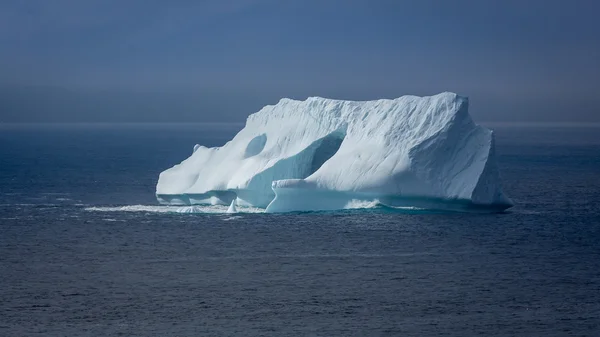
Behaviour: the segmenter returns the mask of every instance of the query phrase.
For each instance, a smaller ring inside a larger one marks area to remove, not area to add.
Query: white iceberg
[[[494,135],[491,131],[474,123],[468,112],[468,99],[452,93],[443,93],[429,97],[404,96],[393,100],[385,99],[373,101],[346,101],[312,97],[304,101],[282,99],[277,105],[269,105],[248,117],[245,127],[230,141],[221,147],[211,148],[195,145],[193,154],[181,163],[161,173],[156,188],[157,199],[162,203],[188,205],[201,204],[239,205],[265,208],[267,212],[309,211],[343,209],[349,204],[375,202],[392,207],[416,207],[428,209],[469,210],[503,210],[512,206],[512,202],[503,194],[494,151]]]
[[[227,213],[237,213],[236,202],[235,198],[231,203],[227,211]]]

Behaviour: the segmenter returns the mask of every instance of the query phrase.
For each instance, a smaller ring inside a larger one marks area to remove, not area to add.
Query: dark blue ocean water
[[[503,214],[415,214],[389,213],[378,209],[314,214],[180,214],[159,212],[153,193],[158,173],[187,157],[196,143],[211,146],[222,145],[241,127],[237,125],[0,126],[0,336],[529,336],[600,336],[600,127],[496,127],[497,149],[506,192],[518,205]]]

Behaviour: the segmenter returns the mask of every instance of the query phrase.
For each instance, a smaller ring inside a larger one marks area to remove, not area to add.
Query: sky
[[[356,100],[394,98],[407,94],[426,95],[452,91],[470,97],[470,112],[477,122],[562,122],[577,123],[600,122],[600,3],[596,0],[345,0],[199,0],[195,1],[129,0],[1,0],[0,5],[0,123],[71,122],[243,122],[248,115],[284,97],[302,99],[311,96]]]

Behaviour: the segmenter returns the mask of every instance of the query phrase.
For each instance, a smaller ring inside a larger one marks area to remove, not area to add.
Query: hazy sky
[[[281,97],[304,98],[314,96],[359,100],[396,97],[406,94],[422,95],[453,91],[471,97],[471,114],[479,121],[499,121],[600,122],[600,0],[416,0],[412,1],[392,0],[220,0],[200,1],[116,0],[1,0],[0,5],[0,122],[166,122],[241,121],[264,105],[276,103]]]

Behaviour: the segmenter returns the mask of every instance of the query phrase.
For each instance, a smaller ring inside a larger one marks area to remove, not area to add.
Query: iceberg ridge
[[[222,147],[210,148],[196,145],[191,156],[179,164],[161,173],[156,188],[156,196],[161,203],[183,205],[203,204],[236,205],[265,208],[267,212],[281,212],[343,209],[349,202],[370,202],[377,200],[382,204],[393,207],[413,207],[448,210],[503,210],[512,206],[512,202],[502,192],[499,172],[495,158],[494,137],[492,131],[475,124],[468,113],[468,99],[453,93],[443,93],[429,97],[405,96],[399,98],[370,101],[346,101],[312,97],[304,101],[282,99],[278,104],[266,106],[248,117],[245,127],[230,141]]]

